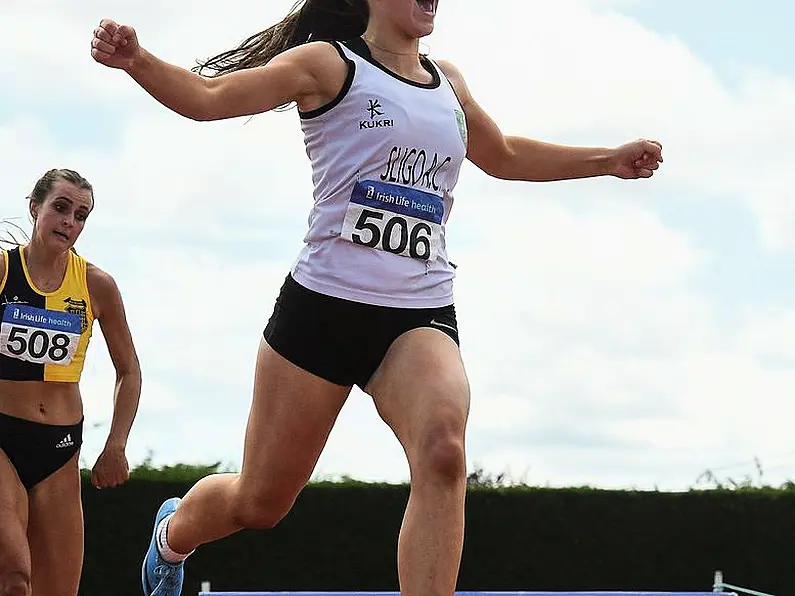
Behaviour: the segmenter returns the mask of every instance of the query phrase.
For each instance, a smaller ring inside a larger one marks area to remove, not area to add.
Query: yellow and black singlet
[[[87,261],[73,251],[69,251],[69,259],[62,285],[54,292],[42,292],[36,288],[30,277],[22,249],[18,247],[2,253],[6,267],[5,275],[0,280],[0,380],[20,381],[79,382],[94,320],[86,278]]]

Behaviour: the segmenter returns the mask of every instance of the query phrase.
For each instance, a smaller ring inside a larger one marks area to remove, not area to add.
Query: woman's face
[[[30,202],[30,211],[35,223],[35,235],[43,244],[66,251],[73,247],[84,227],[87,218],[93,206],[93,197],[91,191],[80,188],[65,180],[57,180],[42,203]]]
[[[391,25],[395,27],[409,38],[419,39],[432,33],[434,28],[434,22],[439,0],[370,0],[370,19],[389,21]]]

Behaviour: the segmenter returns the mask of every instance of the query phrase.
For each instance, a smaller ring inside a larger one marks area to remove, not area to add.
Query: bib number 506
[[[432,231],[430,225],[424,222],[411,223],[404,217],[397,215],[391,216],[384,222],[385,212],[363,209],[355,225],[356,230],[369,232],[365,235],[354,233],[350,236],[354,243],[373,248],[379,247],[385,251],[396,254],[408,254],[411,258],[426,260],[431,257],[431,237]],[[397,229],[397,236],[396,243],[394,236]]]
[[[5,348],[9,353],[19,357],[26,356],[34,360],[41,360],[46,357],[53,362],[63,361],[69,354],[68,350],[70,342],[69,336],[61,333],[56,333],[51,336],[42,330],[35,330],[28,335],[30,329],[23,327],[11,327]]]

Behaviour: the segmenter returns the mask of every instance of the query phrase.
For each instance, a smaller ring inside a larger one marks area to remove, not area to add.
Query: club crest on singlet
[[[458,109],[454,109],[456,120],[461,138],[466,147],[468,143],[468,128],[465,114],[462,110]]]
[[[0,354],[12,358],[32,363],[67,366],[72,362],[79,343],[82,330],[81,316],[74,313],[43,309],[21,304],[6,304],[0,328]]]

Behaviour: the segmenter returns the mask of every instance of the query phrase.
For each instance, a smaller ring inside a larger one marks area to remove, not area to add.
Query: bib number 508
[[[355,225],[356,230],[369,232],[369,238],[365,239],[362,234],[354,233],[350,236],[354,243],[373,248],[379,247],[388,252],[396,254],[404,254],[408,249],[408,255],[413,258],[427,260],[431,255],[431,227],[427,223],[419,222],[412,225],[407,219],[398,215],[389,217],[384,224],[384,212],[363,209]],[[396,228],[398,232],[397,242],[393,245],[393,238]]]
[[[22,356],[26,354],[37,361],[46,356],[53,362],[58,362],[63,360],[67,357],[70,340],[69,336],[59,333],[50,336],[42,330],[35,330],[28,336],[29,329],[22,327],[12,327],[8,336],[6,348],[11,355]]]

